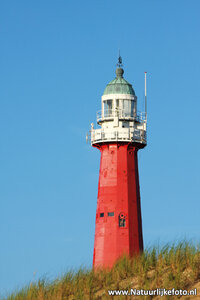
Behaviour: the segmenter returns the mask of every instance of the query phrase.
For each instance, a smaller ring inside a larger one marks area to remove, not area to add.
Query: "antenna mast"
[[[147,72],[145,72],[145,119],[147,123],[147,94],[146,81],[146,76]]]

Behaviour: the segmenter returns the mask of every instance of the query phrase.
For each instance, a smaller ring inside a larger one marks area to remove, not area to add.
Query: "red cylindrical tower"
[[[140,195],[137,154],[138,150],[146,146],[146,114],[138,114],[137,109],[137,98],[131,84],[128,83],[123,77],[124,72],[121,66],[121,58],[119,58],[118,67],[116,71],[116,78],[107,85],[102,98],[102,109],[97,116],[97,122],[101,127],[94,130],[93,123],[91,127],[91,145],[101,150],[101,159],[99,175],[98,194],[96,216],[96,223],[93,262],[93,267],[110,267],[115,263],[118,258],[124,254],[131,256],[143,250],[142,224],[141,215]]]

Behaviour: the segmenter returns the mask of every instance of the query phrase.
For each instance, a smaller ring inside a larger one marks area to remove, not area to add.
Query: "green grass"
[[[68,272],[62,277],[53,281],[44,280],[40,280],[36,283],[32,283],[21,290],[12,294],[4,299],[9,300],[50,300],[81,299],[85,300],[100,299],[134,299],[132,298],[117,296],[119,297],[108,296],[107,289],[122,289],[135,288],[150,289],[163,288],[188,289],[192,287],[196,282],[200,281],[200,252],[199,248],[185,242],[177,244],[167,245],[161,248],[157,247],[146,250],[141,254],[131,259],[124,256],[117,262],[111,270],[99,270],[95,272],[93,270],[81,269],[76,272]],[[145,296],[143,299],[152,299]],[[170,299],[174,299],[171,295]]]

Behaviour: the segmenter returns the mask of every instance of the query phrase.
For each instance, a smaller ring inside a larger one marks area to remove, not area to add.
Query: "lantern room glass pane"
[[[134,102],[135,101],[131,100],[131,117],[134,117]]]
[[[104,117],[108,117],[112,116],[112,110],[113,106],[112,102],[114,101],[110,100],[105,100],[104,103]]]
[[[123,100],[123,113],[124,117],[129,117],[130,115],[130,100]]]

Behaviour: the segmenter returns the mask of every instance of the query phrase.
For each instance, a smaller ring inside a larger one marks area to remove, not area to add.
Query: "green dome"
[[[116,78],[109,83],[107,85],[104,91],[104,94],[102,95],[115,94],[126,94],[135,95],[135,94],[134,90],[131,84],[123,78],[123,76],[124,70],[121,68],[117,68],[116,71]]]

